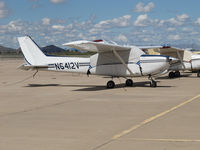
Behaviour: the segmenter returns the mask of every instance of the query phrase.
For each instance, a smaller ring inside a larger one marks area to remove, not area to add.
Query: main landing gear
[[[115,85],[114,81],[111,80],[107,82],[107,88],[114,88],[115,86]]]
[[[114,88],[115,86],[115,82],[112,80],[111,80],[107,82],[107,88]],[[125,83],[126,86],[129,87],[133,86],[133,80],[131,79],[127,79]]]
[[[126,85],[126,86],[130,87],[133,86],[133,80],[131,79],[127,79],[125,83]]]
[[[168,76],[170,78],[180,77],[180,75],[181,75],[179,71],[174,71],[176,72],[170,72]]]
[[[153,80],[152,76],[149,76],[150,81],[151,79],[150,83],[150,87],[157,87],[157,82],[154,80]]]
[[[107,88],[109,88],[110,89],[115,87],[115,82],[112,80],[111,80],[107,82]],[[153,79],[150,75],[149,78],[151,80],[150,83],[150,87],[157,87],[157,82],[154,80]],[[127,79],[125,83],[126,86],[128,87],[132,87],[133,85],[133,80],[131,79]]]

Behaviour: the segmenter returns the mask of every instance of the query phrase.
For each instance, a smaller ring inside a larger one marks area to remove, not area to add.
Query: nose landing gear
[[[149,79],[151,80],[150,83],[150,87],[157,87],[157,82],[153,79],[151,75],[149,75]]]
[[[151,80],[150,83],[150,87],[157,87],[157,82],[153,80]]]

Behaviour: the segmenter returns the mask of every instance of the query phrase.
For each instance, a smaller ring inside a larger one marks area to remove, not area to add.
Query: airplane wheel
[[[200,71],[197,72],[197,77],[200,77]]]
[[[174,72],[170,72],[168,76],[170,78],[174,78],[175,77],[175,73]]]
[[[174,75],[175,73],[175,77],[180,77],[180,72],[179,71],[175,71]]]
[[[115,86],[115,85],[114,81],[111,80],[107,82],[107,88],[114,88]]]
[[[131,79],[127,79],[125,84],[127,85],[125,86],[133,86],[133,81]]]
[[[150,82],[150,87],[157,87],[157,82],[153,80]]]

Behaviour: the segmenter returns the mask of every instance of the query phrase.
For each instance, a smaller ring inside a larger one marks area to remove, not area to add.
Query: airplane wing
[[[152,46],[148,47],[140,47],[144,52],[153,54],[157,54],[170,56],[176,58],[177,58],[183,61],[187,61],[187,62],[191,60],[192,54],[192,52],[178,48],[167,46],[157,46],[157,48],[155,47],[151,47]]]
[[[110,43],[104,42],[101,40],[97,41],[77,41],[63,44],[64,46],[68,46],[74,48],[85,51],[98,52],[98,53],[103,52],[112,52],[113,50],[118,51],[131,50],[131,47],[127,46],[121,46],[116,44],[112,44]]]
[[[133,73],[121,56],[117,53],[120,51],[126,51],[131,50],[131,47],[127,46],[121,46],[116,44],[104,42],[103,40],[96,40],[94,41],[77,41],[63,44],[64,46],[68,46],[74,48],[85,51],[98,52],[96,53],[110,52],[114,54],[117,60],[118,59],[123,65],[130,73],[132,75]]]

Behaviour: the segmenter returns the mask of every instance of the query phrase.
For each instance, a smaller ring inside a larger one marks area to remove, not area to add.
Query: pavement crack
[[[32,112],[33,111],[40,110],[52,107],[54,106],[63,105],[63,104],[75,102],[83,100],[84,99],[79,98],[79,99],[67,101],[64,101],[52,104],[40,106],[24,110],[14,112],[3,114],[0,115],[0,119],[2,117],[12,116],[10,115],[15,115],[23,113]]]
[[[112,142],[113,141],[115,140],[112,139],[110,140],[109,140],[91,149],[92,150],[96,150]]]

